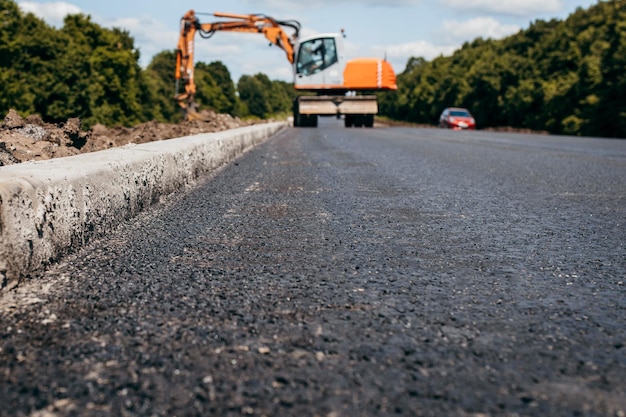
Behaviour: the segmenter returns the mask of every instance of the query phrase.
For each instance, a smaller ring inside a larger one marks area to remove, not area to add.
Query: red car
[[[450,107],[445,109],[442,113],[439,120],[439,127],[446,128],[450,128],[456,130],[471,129],[475,129],[476,127],[475,119],[467,109],[463,108]]]

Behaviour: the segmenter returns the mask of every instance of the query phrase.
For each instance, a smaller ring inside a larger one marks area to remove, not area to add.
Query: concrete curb
[[[129,145],[98,152],[63,158],[0,167],[0,292],[14,287],[23,279],[80,247],[95,237],[101,237],[121,222],[130,218],[159,200],[163,196],[190,185],[231,161],[285,127],[287,123],[278,122],[251,126],[221,132],[204,134],[137,145]]]

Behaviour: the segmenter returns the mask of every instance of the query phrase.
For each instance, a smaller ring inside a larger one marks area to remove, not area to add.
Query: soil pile
[[[77,155],[83,153],[98,151],[131,143],[137,144],[203,133],[227,130],[256,123],[252,121],[244,121],[226,114],[219,114],[209,110],[199,112],[203,120],[185,121],[175,125],[153,121],[141,124],[131,128],[119,127],[108,128],[102,125],[96,125],[86,131],[82,130],[80,118],[70,118],[64,123],[54,124],[44,122],[38,114],[22,118],[16,111],[11,109],[0,124],[0,166],[35,160],[40,160]]]

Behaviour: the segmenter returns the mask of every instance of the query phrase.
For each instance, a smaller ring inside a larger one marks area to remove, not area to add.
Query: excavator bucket
[[[201,115],[198,111],[193,108],[183,109],[184,117],[184,119],[188,121],[198,120],[201,121],[208,122],[209,120]]]
[[[189,94],[182,94],[175,97],[181,109],[183,115],[183,119],[187,121],[191,121],[196,120],[209,122],[210,120],[204,117],[198,110],[198,106],[193,100]]]

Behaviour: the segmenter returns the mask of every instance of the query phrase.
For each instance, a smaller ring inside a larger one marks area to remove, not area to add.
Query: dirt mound
[[[65,123],[53,124],[44,122],[39,115],[31,115],[24,119],[16,111],[11,109],[0,124],[0,166],[35,160],[42,160],[98,151],[131,143],[137,144],[203,133],[232,129],[254,123],[211,111],[202,111],[200,114],[203,120],[186,121],[179,124],[169,124],[153,121],[141,124],[131,128],[121,127],[108,128],[102,125],[96,125],[87,131],[82,131],[80,118],[70,118]]]

